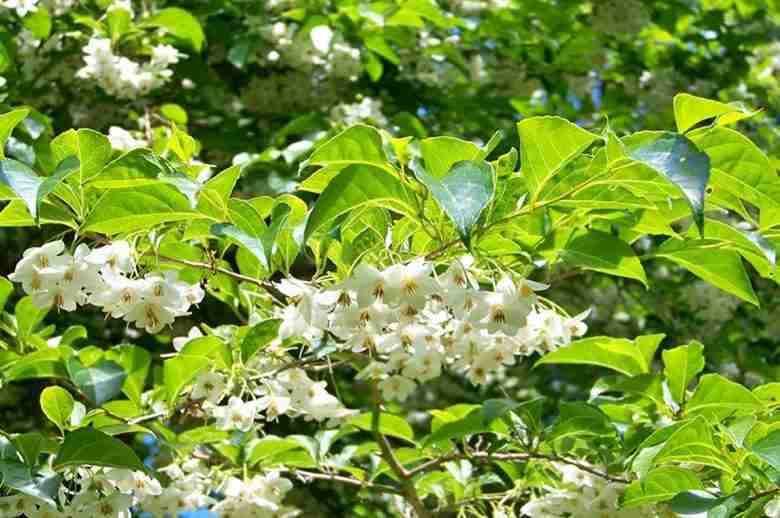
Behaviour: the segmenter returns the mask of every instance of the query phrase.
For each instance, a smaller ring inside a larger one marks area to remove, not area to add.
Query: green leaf
[[[693,471],[671,466],[655,468],[649,472],[640,480],[632,482],[626,489],[621,498],[621,504],[626,507],[632,507],[664,502],[670,500],[680,493],[687,491],[703,489],[703,485]]]
[[[123,368],[127,375],[121,387],[121,391],[131,400],[137,405],[141,406],[141,397],[152,360],[150,353],[144,349],[135,345],[123,344],[107,352],[107,357],[115,362]]]
[[[638,280],[648,287],[647,280],[644,270],[640,261],[629,244],[617,237],[607,233],[595,230],[589,230],[588,232],[577,236],[567,243],[562,253],[563,260],[572,265],[587,269]]]
[[[535,201],[538,195],[549,180],[585,150],[599,137],[583,129],[565,119],[555,116],[543,116],[524,119],[517,124],[521,148],[521,173],[525,179],[532,196],[531,201]]]
[[[241,344],[241,358],[244,363],[251,359],[256,353],[265,347],[278,337],[279,328],[281,324],[281,320],[277,319],[269,319],[261,322],[249,329]]]
[[[419,167],[414,167],[415,176],[428,188],[431,194],[441,208],[453,222],[457,231],[465,245],[469,248],[472,229],[478,221],[482,212],[493,199],[495,192],[495,176],[492,166],[486,161],[461,161],[455,163],[447,173],[440,178],[434,177]]]
[[[61,480],[60,475],[50,476],[33,476],[29,467],[21,463],[14,460],[4,460],[0,462],[0,486],[6,486],[15,490],[23,494],[28,495],[47,503],[54,508],[56,504],[55,499],[58,495],[58,490]]]
[[[47,378],[57,378],[68,379],[68,373],[62,360],[59,349],[45,349],[26,354],[19,360],[12,363],[4,372],[5,378],[9,381],[15,381],[28,379]]]
[[[733,104],[726,104],[721,102],[700,97],[685,93],[674,96],[674,114],[678,132],[683,133],[704,120],[715,118],[718,124],[728,124],[751,116],[754,114],[740,106]]]
[[[170,7],[158,11],[145,21],[144,25],[163,28],[169,33],[184,42],[192,49],[197,52],[201,52],[205,38],[205,35],[199,21],[189,11],[176,7]]]
[[[376,167],[361,165],[353,165],[346,168],[330,182],[317,200],[308,219],[304,235],[306,241],[316,231],[329,229],[339,217],[352,211],[367,207],[382,207],[404,215],[414,216],[415,212],[412,196],[396,176]]]
[[[14,289],[12,283],[4,277],[0,277],[0,313],[3,311],[10,295],[12,294]]]
[[[316,148],[308,159],[301,164],[301,169],[311,165],[330,166],[344,166],[359,164],[371,165],[392,171],[388,164],[380,133],[375,128],[364,125],[356,125],[348,128]]]
[[[688,241],[670,240],[662,244],[654,254],[655,257],[666,258],[682,266],[704,280],[746,301],[758,306],[759,302],[755,294],[739,253],[733,250],[713,248],[711,241]]]
[[[406,420],[401,417],[387,413],[381,413],[379,420],[379,432],[384,435],[399,438],[414,443],[414,433],[411,427]],[[346,425],[353,426],[365,431],[372,432],[372,413],[365,413],[348,420]]]
[[[198,373],[208,366],[212,360],[206,356],[183,355],[179,355],[174,358],[163,361],[163,379],[169,405],[173,406],[182,389],[196,377]]]
[[[685,399],[686,389],[695,376],[699,374],[704,368],[705,362],[703,353],[704,347],[701,343],[694,341],[686,345],[663,351],[662,356],[665,367],[664,372],[667,379],[670,392],[672,396],[677,403],[682,404]]]
[[[34,303],[31,296],[25,296],[17,302],[14,311],[17,323],[17,330],[19,338],[26,339],[35,333],[40,324],[49,312],[50,308],[38,308]]]
[[[648,369],[652,366],[653,359],[658,348],[666,336],[665,334],[655,334],[651,335],[645,335],[636,337],[635,340],[636,345],[642,353],[645,360],[645,364]]]
[[[19,197],[25,204],[33,218],[37,220],[38,197],[38,193],[44,179],[38,176],[30,167],[23,163],[13,159],[2,159],[0,162],[0,183],[11,189],[15,195]]]
[[[117,396],[121,391],[127,375],[123,367],[114,361],[103,360],[87,368],[76,358],[69,358],[66,364],[72,381],[87,398],[97,406],[101,405]]]
[[[448,136],[440,136],[423,139],[420,143],[420,154],[425,166],[427,173],[435,178],[441,178],[451,171],[455,164],[462,161],[478,161],[484,159],[484,157],[480,158],[481,149],[472,142]]]
[[[29,115],[30,110],[25,108],[13,110],[0,115],[0,159],[5,158],[4,150],[6,142],[11,135],[15,127]]]
[[[117,189],[109,191],[101,197],[84,222],[84,230],[111,235],[133,231],[150,229],[156,225],[163,223],[197,219],[205,216],[192,210],[187,199],[173,187],[166,185],[148,185],[129,189]]]
[[[30,432],[18,435],[13,438],[13,443],[17,450],[22,456],[28,466],[36,466],[41,452],[47,449],[47,445],[51,446],[52,441],[49,440],[41,434],[37,432]]]
[[[713,440],[711,428],[703,417],[696,417],[674,431],[654,458],[652,462],[656,465],[668,463],[689,463],[710,466],[731,473],[735,472],[733,466],[729,461],[722,449],[717,447]]]
[[[752,451],[776,470],[780,472],[780,430],[774,430],[754,443],[751,447]]]
[[[538,360],[534,367],[546,364],[581,364],[594,365],[607,368],[628,376],[633,376],[648,372],[642,352],[632,341],[625,339],[605,337],[593,337],[576,341],[569,345],[547,354]]]
[[[718,374],[707,374],[702,376],[695,392],[684,408],[685,415],[691,416],[696,415],[703,416],[711,421],[720,421],[731,415],[758,412],[764,407],[761,401],[747,388],[740,384],[731,381]]]
[[[145,467],[134,451],[123,442],[95,429],[89,428],[83,428],[67,434],[63,443],[53,463],[55,470],[70,466],[92,465],[106,467],[127,468],[132,470],[145,471]]]
[[[649,167],[678,187],[688,202],[694,219],[700,231],[703,232],[704,214],[704,198],[710,175],[710,161],[709,156],[699,150],[694,142],[684,136],[668,132],[639,132],[624,139],[629,157]]]
[[[282,230],[291,212],[291,208],[285,204],[280,204],[273,209],[272,224],[263,230],[261,235],[257,236],[249,235],[234,225],[216,224],[211,227],[211,233],[217,236],[230,238],[244,247],[258,259],[266,270],[271,270],[271,260],[280,231]]]
[[[70,157],[78,158],[80,164],[79,173],[76,179],[76,185],[81,186],[99,175],[113,155],[113,150],[107,137],[99,132],[89,129],[81,129],[77,130],[69,130],[55,137],[51,142],[51,148],[55,161],[59,163]]]
[[[281,453],[293,450],[305,450],[304,446],[298,441],[294,439],[283,437],[278,437],[271,434],[249,443],[246,448],[247,454],[247,462],[251,467],[259,463],[268,464],[273,463],[273,458]]]
[[[74,400],[70,393],[64,388],[57,386],[46,387],[41,393],[40,398],[40,404],[43,414],[51,421],[63,432],[68,425],[74,406]]]
[[[579,436],[616,436],[616,430],[605,413],[593,405],[577,402],[560,402],[559,414],[550,432],[549,438],[559,440]]]

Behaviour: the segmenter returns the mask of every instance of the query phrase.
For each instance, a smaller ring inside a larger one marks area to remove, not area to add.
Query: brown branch
[[[372,385],[373,392],[374,406],[372,414],[372,431],[379,446],[382,454],[382,458],[387,462],[391,469],[399,478],[403,489],[402,494],[414,509],[417,518],[429,518],[430,514],[418,494],[413,481],[411,473],[405,469],[397,459],[389,442],[386,436],[381,433],[379,427],[380,423],[381,401],[377,382],[375,380]]]

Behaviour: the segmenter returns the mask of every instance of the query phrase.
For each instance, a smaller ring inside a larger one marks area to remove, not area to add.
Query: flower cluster
[[[266,61],[272,63],[283,61],[285,65],[301,70],[313,72],[318,79],[323,79],[327,77],[345,79],[351,81],[356,81],[361,71],[360,50],[338,39],[333,30],[325,25],[319,25],[309,29],[308,38],[299,35],[299,27],[295,24],[287,24],[283,22],[276,22],[265,30],[267,38],[272,42],[274,48],[266,56]]]
[[[282,321],[280,338],[301,337],[313,342],[332,339],[342,348],[356,352],[369,351],[375,360],[360,375],[378,380],[385,398],[404,401],[418,384],[438,377],[445,362],[465,373],[473,383],[486,384],[491,375],[504,366],[514,365],[516,356],[550,351],[585,333],[584,314],[569,318],[545,306],[535,293],[547,286],[529,280],[504,277],[490,290],[480,289],[473,268],[473,258],[467,257],[454,261],[442,275],[435,275],[433,263],[419,259],[406,264],[398,264],[381,271],[366,264],[359,265],[348,279],[339,285],[323,289],[296,280],[284,280],[278,288],[293,302],[279,312]]]
[[[655,518],[659,515],[656,509],[649,506],[627,508],[619,509],[619,499],[625,487],[624,485],[608,481],[574,466],[563,464],[555,464],[561,475],[562,488],[545,488],[549,491],[539,497],[532,499],[521,508],[522,516],[527,516],[533,518],[561,518],[573,516],[585,518]]]
[[[64,241],[53,241],[42,246],[26,250],[9,279],[22,284],[24,291],[31,295],[35,305],[41,308],[54,307],[67,311],[73,311],[80,305],[90,303],[101,308],[115,318],[121,318],[150,333],[157,333],[164,327],[173,323],[176,317],[188,314],[191,305],[199,303],[205,297],[202,288],[179,281],[177,272],[173,271],[147,273],[144,277],[134,277],[135,263],[130,245],[123,240],[93,249],[84,244],[79,244],[72,255],[66,252]]]
[[[64,516],[90,516],[102,518],[131,518],[131,507],[142,505],[148,499],[161,494],[162,490],[160,482],[142,472],[115,468],[91,468],[81,467],[67,475],[69,484],[61,486],[60,499],[64,502],[62,511],[40,500],[26,495],[16,495],[0,498],[0,516],[11,518],[22,516],[42,518],[52,518]]]
[[[221,516],[243,516],[261,518],[285,518],[294,516],[298,514],[295,509],[283,506],[282,501],[288,491],[292,488],[292,484],[288,479],[281,477],[279,471],[273,471],[263,475],[257,475],[246,481],[233,477],[229,478],[224,484],[222,490],[225,498],[210,510]]]
[[[189,396],[191,400],[202,402],[202,408],[207,417],[215,419],[217,428],[224,431],[238,430],[245,433],[257,425],[257,421],[264,418],[272,422],[282,415],[335,424],[356,413],[343,406],[339,399],[328,392],[326,382],[312,380],[303,368],[292,366],[294,361],[282,348],[281,342],[277,340],[268,347],[263,355],[259,355],[246,366],[253,374],[252,379],[242,378],[241,382],[247,390],[243,392],[251,397],[247,400],[229,394],[234,385],[225,373],[219,372],[218,368],[201,372],[196,376]],[[185,337],[174,338],[173,344],[176,351],[182,351],[189,342],[203,336],[196,327]]]
[[[182,56],[175,48],[169,45],[161,44],[153,47],[151,57],[148,62],[140,63],[114,53],[110,38],[92,37],[83,49],[85,66],[77,72],[77,77],[84,79],[94,79],[108,94],[121,98],[132,99],[145,95],[166,83],[172,77],[172,70],[168,67],[177,63]]]
[[[60,15],[65,13],[75,5],[76,0],[0,0],[0,6],[9,9],[15,10],[18,16],[23,17],[30,13],[37,11],[39,4],[45,7],[56,15]]]

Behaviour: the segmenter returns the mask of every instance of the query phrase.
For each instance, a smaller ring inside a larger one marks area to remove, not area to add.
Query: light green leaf
[[[420,152],[425,168],[426,172],[435,178],[440,178],[446,175],[453,167],[457,162],[466,161],[479,160],[480,148],[472,142],[448,136],[440,136],[423,139],[420,143]]]
[[[710,161],[709,156],[699,150],[694,142],[684,136],[669,132],[638,132],[624,139],[629,157],[649,167],[678,187],[690,205],[694,220],[702,232],[704,221],[704,201],[706,188],[710,177]]]
[[[258,259],[266,270],[271,270],[271,259],[274,252],[277,239],[289,216],[291,211],[290,205],[280,204],[274,208],[273,212],[271,225],[266,228],[260,236],[253,236],[247,234],[234,225],[218,224],[211,226],[211,233],[217,236],[230,238],[244,247]]]
[[[689,463],[710,466],[730,473],[734,473],[734,468],[723,451],[714,444],[711,428],[703,417],[696,417],[674,431],[654,458],[652,462],[656,465],[671,463]]]
[[[387,157],[384,151],[381,134],[374,128],[364,125],[356,125],[348,128],[316,148],[308,159],[301,164],[301,169],[312,165],[329,166],[346,166],[354,164],[366,164],[392,171],[387,162]]]
[[[685,399],[686,390],[692,379],[702,371],[705,365],[705,361],[703,353],[704,347],[701,343],[694,341],[686,345],[663,351],[662,356],[665,367],[664,372],[668,382],[670,392],[675,401],[681,405]]]
[[[246,362],[254,356],[259,351],[266,346],[272,341],[278,337],[279,328],[281,324],[281,320],[277,319],[269,319],[261,322],[249,329],[241,344],[241,353],[242,361]]]
[[[196,377],[198,373],[209,365],[211,361],[208,357],[187,355],[179,355],[174,358],[168,359],[163,362],[163,379],[169,405],[173,406],[182,389]]]
[[[150,353],[141,347],[128,344],[123,344],[107,352],[107,358],[113,360],[123,368],[127,375],[121,387],[121,391],[131,400],[137,405],[141,406],[141,395],[143,391],[148,372],[151,365],[151,357]]]
[[[205,217],[192,210],[187,199],[174,188],[167,185],[152,185],[138,187],[131,189],[117,189],[109,191],[101,197],[84,222],[84,230],[112,235],[127,232],[149,229],[161,223],[196,219]]]
[[[700,415],[711,421],[720,421],[729,416],[747,414],[760,411],[763,407],[762,402],[747,388],[740,384],[731,381],[718,374],[707,374],[702,376],[694,394],[684,407],[684,413],[689,416]]]
[[[317,200],[308,219],[304,235],[306,241],[316,231],[329,229],[340,216],[364,207],[383,207],[398,213],[411,216],[415,215],[413,199],[398,178],[382,169],[364,165],[353,165],[346,168],[333,179]]]
[[[640,261],[629,244],[617,237],[607,233],[595,230],[591,230],[586,233],[579,235],[567,243],[562,253],[563,260],[571,265],[610,274],[638,280],[647,286],[647,280],[644,270]]]
[[[517,124],[521,147],[521,173],[525,179],[532,196],[531,201],[535,201],[538,195],[549,180],[585,150],[599,137],[583,129],[565,119],[555,116],[543,116],[524,119]]]
[[[40,404],[43,414],[51,421],[63,432],[68,425],[74,406],[74,400],[70,393],[64,388],[57,386],[46,387],[41,393],[40,398]]]
[[[674,96],[674,114],[678,132],[683,133],[700,122],[715,117],[718,124],[726,124],[735,122],[753,115],[750,111],[741,106],[734,104],[728,104],[696,96],[686,93],[681,93]]]
[[[17,322],[17,331],[20,338],[25,339],[33,334],[49,312],[49,308],[40,309],[34,304],[31,296],[25,296],[17,302],[14,312]]]
[[[412,429],[406,420],[401,417],[387,413],[381,413],[379,420],[379,432],[384,435],[399,438],[414,443],[414,434]],[[353,426],[365,431],[372,432],[372,413],[364,413],[347,421],[346,426]]]
[[[576,341],[569,345],[547,354],[538,360],[534,367],[546,364],[582,364],[593,365],[607,368],[628,376],[633,376],[648,372],[642,352],[632,341],[625,339],[605,337],[593,337]]]
[[[251,466],[259,463],[270,464],[274,462],[273,459],[277,454],[294,450],[301,450],[306,451],[303,445],[299,441],[290,438],[268,435],[249,443],[246,448],[247,454],[247,463]]]
[[[431,194],[441,208],[453,222],[457,231],[465,245],[470,247],[471,231],[478,221],[482,212],[493,199],[495,192],[495,176],[491,165],[484,161],[461,161],[455,163],[449,171],[441,178],[437,178],[429,174],[420,167],[413,167],[416,176],[429,190]]]
[[[205,38],[205,35],[199,21],[189,11],[176,7],[170,7],[158,11],[145,21],[144,25],[163,28],[169,33],[184,42],[192,49],[197,52],[201,52]]]
[[[639,480],[632,482],[626,489],[621,498],[622,505],[626,507],[634,507],[668,501],[681,492],[702,489],[703,485],[693,471],[673,466],[664,466],[652,470]]]
[[[0,115],[0,159],[5,158],[4,152],[5,144],[16,126],[26,118],[29,114],[31,110],[24,108],[9,111]]]
[[[736,251],[718,248],[714,248],[711,241],[704,240],[698,241],[688,241],[670,240],[662,244],[654,254],[655,257],[666,258],[682,266],[704,280],[732,294],[757,306],[759,302],[754,292],[749,278],[746,272],[740,256]]]
[[[145,467],[134,451],[123,442],[93,428],[83,428],[67,434],[63,443],[53,463],[55,470],[70,466],[90,465],[107,467],[126,468],[133,470],[145,471]]]

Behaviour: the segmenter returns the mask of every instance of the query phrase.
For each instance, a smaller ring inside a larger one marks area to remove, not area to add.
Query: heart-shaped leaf
[[[416,177],[426,186],[437,203],[452,221],[466,247],[470,247],[471,232],[483,211],[493,198],[495,191],[495,178],[492,166],[484,160],[468,160],[456,162],[444,176],[437,178],[429,174],[420,166],[419,162],[415,162],[413,168]]]

